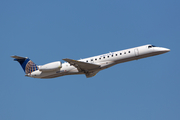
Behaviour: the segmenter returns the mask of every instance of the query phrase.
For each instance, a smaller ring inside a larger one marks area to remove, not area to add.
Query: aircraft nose
[[[155,47],[155,51],[157,51],[165,53],[170,51],[170,49],[161,47],[157,47],[156,49]]]
[[[171,50],[167,48],[160,48],[159,47],[160,51],[169,52]]]
[[[166,50],[165,51],[169,52],[171,50],[167,48],[165,48]]]

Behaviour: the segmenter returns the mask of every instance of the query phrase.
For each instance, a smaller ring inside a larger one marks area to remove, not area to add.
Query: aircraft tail
[[[15,56],[10,56],[15,59],[14,60],[14,61],[18,61],[22,67],[25,73],[28,74],[33,72],[34,71],[38,70],[38,66],[29,59],[30,58],[25,57]]]

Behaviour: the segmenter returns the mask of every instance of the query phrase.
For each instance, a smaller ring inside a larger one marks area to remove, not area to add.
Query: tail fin
[[[14,61],[18,61],[22,67],[25,73],[27,74],[32,72],[38,70],[38,66],[29,59],[30,58],[24,57],[16,56],[12,56],[10,57],[15,58]]]

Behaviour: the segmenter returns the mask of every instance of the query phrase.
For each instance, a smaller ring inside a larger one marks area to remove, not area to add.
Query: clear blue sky
[[[180,43],[180,0],[127,0],[123,1],[117,0],[61,0],[63,1],[53,0],[49,1],[45,0],[0,0],[0,38],[1,42],[0,47],[1,62],[0,97],[0,120],[180,120],[180,57],[179,53]],[[133,47],[140,46],[146,44],[151,44],[172,49],[169,53],[117,65],[113,67],[100,72],[94,77],[88,79],[83,75],[67,76],[44,80],[25,77],[21,66],[9,56],[16,55],[28,57],[34,62],[39,65],[59,60],[63,62],[63,58],[79,59]]]

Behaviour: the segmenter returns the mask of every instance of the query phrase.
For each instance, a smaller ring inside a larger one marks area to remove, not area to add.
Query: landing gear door
[[[140,56],[139,55],[139,53],[138,48],[135,48],[134,51],[136,57]]]

